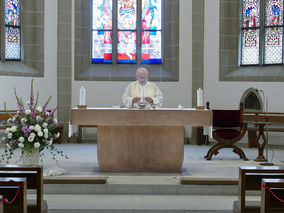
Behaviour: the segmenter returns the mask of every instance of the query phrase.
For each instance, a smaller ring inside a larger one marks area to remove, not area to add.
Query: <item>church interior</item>
[[[281,95],[284,81],[283,32],[283,0],[53,0],[5,0],[0,3],[0,126],[0,213],[31,213],[35,212],[64,213],[207,213],[284,212],[284,148],[283,144],[284,128],[284,100]],[[139,73],[140,68],[144,69],[142,78]],[[123,97],[134,93],[130,99]],[[125,103],[130,100],[130,106]]]

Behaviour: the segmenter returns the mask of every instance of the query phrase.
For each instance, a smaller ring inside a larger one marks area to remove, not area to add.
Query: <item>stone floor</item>
[[[188,213],[192,212],[197,213],[223,213],[232,212],[232,207],[233,201],[237,199],[237,186],[183,186],[179,184],[179,176],[185,176],[199,178],[219,178],[238,179],[238,170],[239,166],[246,166],[259,165],[259,162],[254,161],[257,155],[257,150],[243,147],[243,149],[250,161],[243,161],[229,149],[221,150],[220,154],[216,156],[209,162],[203,158],[210,146],[185,145],[184,161],[181,173],[168,174],[160,173],[102,173],[99,171],[96,153],[97,148],[96,144],[55,144],[56,148],[65,152],[69,157],[69,159],[63,159],[58,156],[58,162],[54,161],[48,153],[44,151],[43,162],[45,170],[65,171],[65,173],[55,178],[66,177],[75,177],[108,176],[108,183],[102,186],[94,186],[82,184],[75,185],[63,184],[59,185],[53,184],[44,184],[44,195],[49,205],[49,212],[54,213],[91,213],[89,212],[100,213],[127,213],[131,212],[140,213],[152,212],[159,213],[165,212],[180,213]],[[272,160],[275,165],[284,165],[284,149],[278,146],[272,148],[269,152],[269,161]],[[258,199],[254,195],[251,199]],[[17,151],[16,156],[20,157]],[[0,152],[3,152],[3,147]]]

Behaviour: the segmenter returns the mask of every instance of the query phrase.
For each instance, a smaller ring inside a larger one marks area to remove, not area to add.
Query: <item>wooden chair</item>
[[[254,201],[246,201],[246,193],[247,191],[256,190],[260,191],[261,189],[261,182],[263,178],[279,178],[283,179],[284,177],[284,167],[275,166],[271,167],[251,166],[245,166],[239,168],[239,188],[238,201],[235,201],[233,205],[233,212],[236,213],[259,213],[260,211],[260,202]]]
[[[284,196],[284,179],[262,179],[262,186],[265,186],[261,188],[261,213],[280,212],[284,212],[284,203],[280,201],[272,195],[272,193],[266,188],[270,188],[271,191],[279,198],[283,200]]]
[[[247,159],[245,154],[242,149],[235,145],[245,134],[247,129],[247,123],[243,123],[243,110],[241,109],[239,110],[212,110],[213,114],[213,137],[218,143],[212,146],[204,157],[208,160],[211,160],[213,155],[217,155],[220,149],[227,148],[233,148],[233,151],[246,161]]]
[[[15,200],[10,204],[5,203],[2,205],[2,208],[4,209],[4,211],[6,213],[6,212],[12,213],[27,213],[27,179],[26,178],[0,178],[0,191],[1,193],[5,199],[8,199],[8,202],[11,202],[15,198]],[[20,185],[20,190],[18,185]],[[19,190],[19,193],[17,194],[17,192]],[[17,197],[15,198],[16,195],[17,194]],[[4,205],[4,208],[3,208]]]
[[[0,177],[26,177],[27,179],[27,189],[35,189],[36,191],[36,201],[32,200],[28,200],[27,203],[28,213],[46,213],[48,208],[47,203],[43,198],[43,170],[42,166],[27,166],[8,165],[4,166],[0,166]]]

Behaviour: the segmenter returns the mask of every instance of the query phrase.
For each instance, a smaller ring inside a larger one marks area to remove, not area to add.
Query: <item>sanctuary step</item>
[[[49,204],[49,213],[126,213],[180,213],[231,213],[233,201],[237,199],[238,189],[234,181],[230,180],[227,182],[221,178],[214,179],[210,178],[207,179],[203,178],[193,178],[189,185],[180,184],[179,177],[151,176],[110,176],[106,184],[83,184],[82,180],[80,184],[56,184],[56,181],[51,178],[47,181],[48,184],[44,184],[44,195]],[[76,177],[73,181],[79,181],[80,177]],[[216,185],[210,185],[210,179]],[[254,198],[253,193],[249,196]],[[229,186],[227,183],[231,183]]]
[[[234,196],[200,196],[196,195],[186,196],[156,195],[70,195],[66,196],[66,195],[57,194],[55,195],[47,195],[46,198],[49,204],[49,213],[92,213],[128,213],[132,212],[139,213],[145,212],[162,213],[162,212],[169,213],[198,213],[196,212],[205,213],[226,213],[232,212],[232,203],[238,197]]]

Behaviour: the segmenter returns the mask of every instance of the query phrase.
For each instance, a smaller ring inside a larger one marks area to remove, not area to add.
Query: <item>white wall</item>
[[[219,0],[205,0],[205,51],[204,77],[205,99],[210,101],[212,108],[238,108],[240,100],[242,94],[247,88],[252,87],[256,88],[263,89],[268,96],[268,110],[272,112],[283,112],[284,108],[284,99],[282,93],[284,89],[284,82],[220,82],[219,79],[219,11]]]
[[[219,0],[205,0],[205,36],[204,53],[205,57],[204,72],[204,90],[205,101],[210,101],[211,108],[230,109],[237,109],[242,95],[245,90],[250,87],[262,89],[264,90],[268,97],[268,111],[273,112],[284,112],[284,100],[282,91],[284,90],[284,82],[220,82],[219,79]],[[281,137],[284,137],[283,133],[274,134],[270,133],[269,134],[276,137],[271,140],[274,142],[281,141]]]
[[[192,96],[191,92],[192,88],[192,12],[192,0],[180,0],[180,44],[179,49],[180,59],[179,69],[180,77],[179,82],[157,82],[157,84],[161,90],[164,96],[164,102],[163,107],[177,107],[178,103],[185,107],[191,107],[192,103]],[[99,81],[72,81],[72,106],[76,106],[79,101],[79,90],[82,85],[87,89],[86,102],[87,106],[103,106],[110,107],[114,105],[122,105],[121,97],[126,87],[130,83],[125,81],[121,82]],[[74,54],[74,46],[73,49],[73,56]],[[73,36],[74,34],[74,28],[73,30]],[[74,57],[73,60],[74,63]],[[73,71],[74,74],[74,68]]]
[[[53,106],[57,105],[57,0],[49,0],[45,2],[45,17],[44,21],[45,23],[44,44],[45,42],[44,57],[45,61],[44,68],[44,78],[34,78],[34,90],[40,92],[40,104],[44,104],[50,95],[52,95],[52,99],[49,106]],[[8,109],[16,109],[17,106],[13,88],[15,85],[19,97],[23,97],[23,101],[26,102],[29,97],[31,77],[20,77],[0,76],[0,109],[2,110],[5,101]]]

